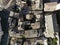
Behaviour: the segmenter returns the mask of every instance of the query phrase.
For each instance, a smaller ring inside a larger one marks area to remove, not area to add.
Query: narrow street
[[[8,36],[7,34],[3,34],[3,32],[1,28],[1,21],[0,23],[0,40],[1,44],[0,45],[4,45],[7,44]]]
[[[5,8],[4,10],[0,11],[0,17],[1,17],[1,21],[0,24],[1,24],[0,27],[2,27],[2,30],[1,31],[3,31],[3,34],[1,39],[1,44],[0,45],[7,45],[7,42],[8,42],[7,40],[8,40],[8,35],[10,34],[8,33],[9,24],[8,24],[8,16],[9,16],[9,11],[6,10]],[[1,25],[3,25],[1,26]]]

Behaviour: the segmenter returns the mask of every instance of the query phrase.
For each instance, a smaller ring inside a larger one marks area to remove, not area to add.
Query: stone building
[[[46,30],[48,30],[48,32],[45,32],[47,33],[50,32],[52,37],[54,35],[54,30],[56,32],[60,31],[58,30],[58,24],[57,24],[57,20],[56,20],[56,12],[55,13],[56,5],[57,5],[57,3],[47,3],[45,4],[45,11],[46,13],[45,14],[46,16],[45,16],[45,22],[46,22]],[[52,32],[53,32],[53,35],[52,35]],[[50,7],[49,6],[50,6]],[[52,8],[51,8],[52,7]],[[49,21],[50,21],[50,22]],[[51,31],[51,32],[50,32]],[[50,34],[49,34],[50,35]],[[48,35],[47,36],[48,36]]]
[[[56,15],[58,11],[57,12],[56,7],[58,3],[56,2],[51,3],[53,2],[49,3],[45,3],[45,9],[44,7],[45,15],[45,27],[46,25],[45,35],[46,37],[50,37],[54,38],[55,37],[55,33],[58,37],[57,36],[58,40],[57,45],[59,45],[59,27],[57,21]]]
[[[35,3],[32,2],[31,6],[28,6],[30,8],[29,13],[25,15],[25,19],[24,20],[20,18],[23,18],[23,17],[19,18],[19,20],[18,20],[18,25],[17,28],[13,29],[13,31],[12,30],[9,31],[9,34],[11,38],[13,38],[16,37],[16,39],[21,39],[22,37],[25,37],[26,38],[26,41],[24,42],[24,45],[29,45],[30,44],[30,45],[36,45],[37,44],[37,41],[39,43],[41,42],[43,44],[42,42],[44,40],[40,39],[40,36],[43,34],[44,31],[41,29],[42,28],[43,24],[42,24],[43,21],[42,20],[43,19],[43,11],[42,10],[43,9],[43,6],[42,5],[44,4],[40,3],[40,0],[36,0]],[[24,4],[28,4],[25,1]],[[40,6],[39,4],[41,4]],[[11,13],[13,13],[13,11]],[[20,43],[21,44],[22,42]],[[37,4],[37,3],[39,3]],[[19,15],[19,14],[17,13]],[[29,42],[29,41],[31,41]],[[36,3],[36,4],[35,3]],[[10,14],[11,15],[11,14]],[[12,14],[13,15],[13,14]],[[23,40],[23,39],[22,39]]]

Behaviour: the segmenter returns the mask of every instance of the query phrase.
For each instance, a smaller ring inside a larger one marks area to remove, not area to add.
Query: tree
[[[38,41],[36,45],[40,45],[40,42],[39,44]]]

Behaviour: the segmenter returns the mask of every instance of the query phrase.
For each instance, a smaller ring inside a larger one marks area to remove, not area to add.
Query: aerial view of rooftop
[[[60,0],[0,0],[0,45],[60,45]]]

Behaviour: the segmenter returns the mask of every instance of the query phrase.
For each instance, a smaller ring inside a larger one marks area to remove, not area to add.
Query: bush
[[[48,38],[47,41],[49,45],[53,44],[51,45],[57,45],[57,39],[58,41],[57,37],[53,38]]]

